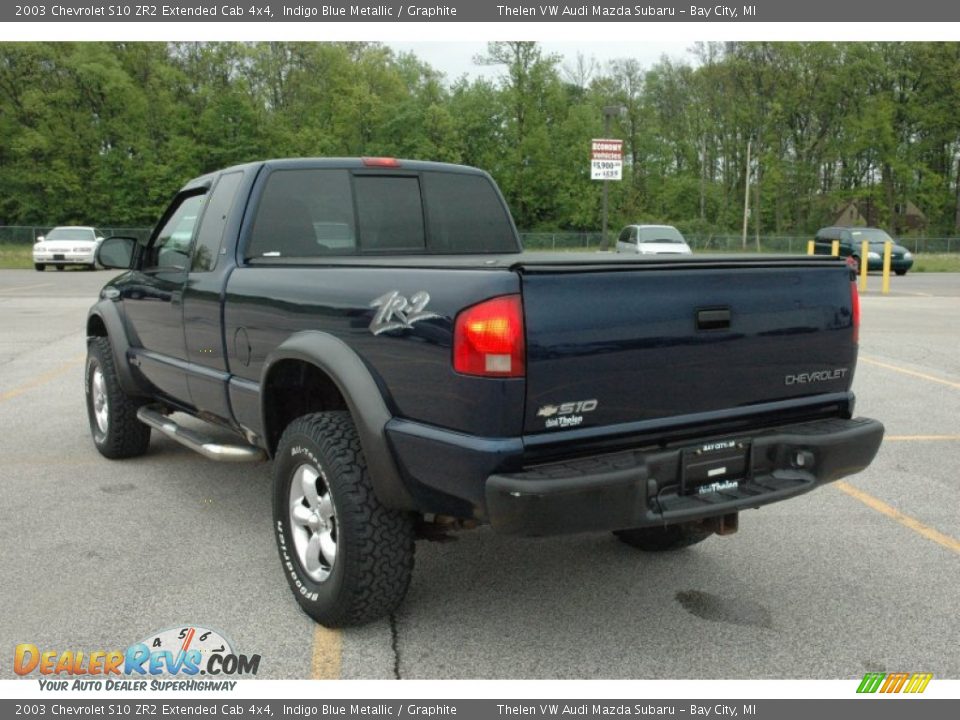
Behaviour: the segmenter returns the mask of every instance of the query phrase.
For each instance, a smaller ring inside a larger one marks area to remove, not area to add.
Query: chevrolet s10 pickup
[[[284,575],[303,610],[327,626],[357,625],[391,613],[403,599],[413,572],[415,541],[482,524],[520,536],[608,530],[641,551],[672,550],[736,531],[739,511],[788,499],[868,467],[882,442],[883,425],[855,415],[852,385],[858,349],[859,298],[847,263],[825,256],[637,256],[524,253],[505,200],[487,173],[462,166],[384,158],[271,160],[233,167],[192,180],[177,194],[147,241],[110,237],[97,250],[100,265],[127,270],[105,285],[87,320],[86,401],[94,445],[107,458],[130,458],[146,453],[154,429],[218,462],[272,460],[274,532]]]

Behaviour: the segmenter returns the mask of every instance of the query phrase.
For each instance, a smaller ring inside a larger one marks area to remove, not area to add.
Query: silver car
[[[34,266],[37,271],[43,271],[49,264],[62,271],[67,265],[80,265],[92,270],[96,269],[95,253],[98,246],[103,239],[103,233],[94,227],[76,226],[62,226],[53,228],[46,236],[39,236],[33,248],[33,258]]]
[[[616,249],[618,253],[649,254],[677,254],[690,255],[692,251],[682,235],[675,227],[667,225],[641,225],[635,224],[624,227],[619,234]]]

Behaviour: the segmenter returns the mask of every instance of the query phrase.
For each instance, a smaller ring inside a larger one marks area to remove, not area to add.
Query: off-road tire
[[[43,272],[45,269],[45,264],[41,263],[34,263],[35,270],[39,272]]]
[[[298,602],[307,614],[326,627],[361,625],[388,615],[400,605],[409,587],[414,563],[414,524],[412,514],[383,507],[374,493],[356,428],[347,411],[313,413],[296,419],[285,430],[278,445],[273,467],[273,504],[274,526],[283,572]],[[294,541],[293,531],[291,486],[300,468],[306,464],[318,474],[316,486],[333,499],[336,554],[326,577],[318,581],[308,575]]]
[[[138,420],[135,414],[144,401],[129,397],[120,385],[109,340],[105,337],[96,337],[89,340],[84,379],[87,411],[94,443],[100,453],[110,459],[130,458],[144,454],[149,446],[151,429]],[[95,409],[94,377],[98,369],[101,374],[105,394],[108,421],[105,432],[98,424]]]
[[[646,527],[615,531],[614,535],[623,542],[631,546],[647,552],[656,552],[677,550],[691,546],[703,541],[712,535],[713,531],[704,529],[696,523],[678,524],[661,527]]]

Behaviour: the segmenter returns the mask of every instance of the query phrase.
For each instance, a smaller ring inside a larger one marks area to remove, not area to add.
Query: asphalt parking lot
[[[871,289],[862,299],[861,361],[855,379],[859,413],[884,421],[888,436],[875,463],[865,473],[797,499],[741,515],[740,533],[668,555],[641,554],[604,533],[547,539],[506,539],[484,529],[462,534],[453,544],[419,543],[414,581],[406,602],[392,620],[341,632],[320,630],[300,611],[282,578],[270,526],[269,466],[217,465],[155,434],[147,457],[114,463],[99,456],[90,441],[82,388],[85,314],[109,273],[38,273],[0,270],[0,428],[0,542],[4,580],[0,587],[0,677],[11,678],[13,647],[26,641],[51,649],[120,649],[158,630],[191,623],[220,630],[240,652],[262,654],[260,678],[859,678],[866,672],[932,672],[936,678],[960,678],[960,274],[915,274],[892,279],[893,295],[877,295],[881,278],[870,276]]]

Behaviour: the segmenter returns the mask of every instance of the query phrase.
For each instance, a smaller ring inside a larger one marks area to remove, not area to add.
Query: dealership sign
[[[591,144],[591,180],[622,180],[622,173],[623,141],[616,139],[592,139]]]

